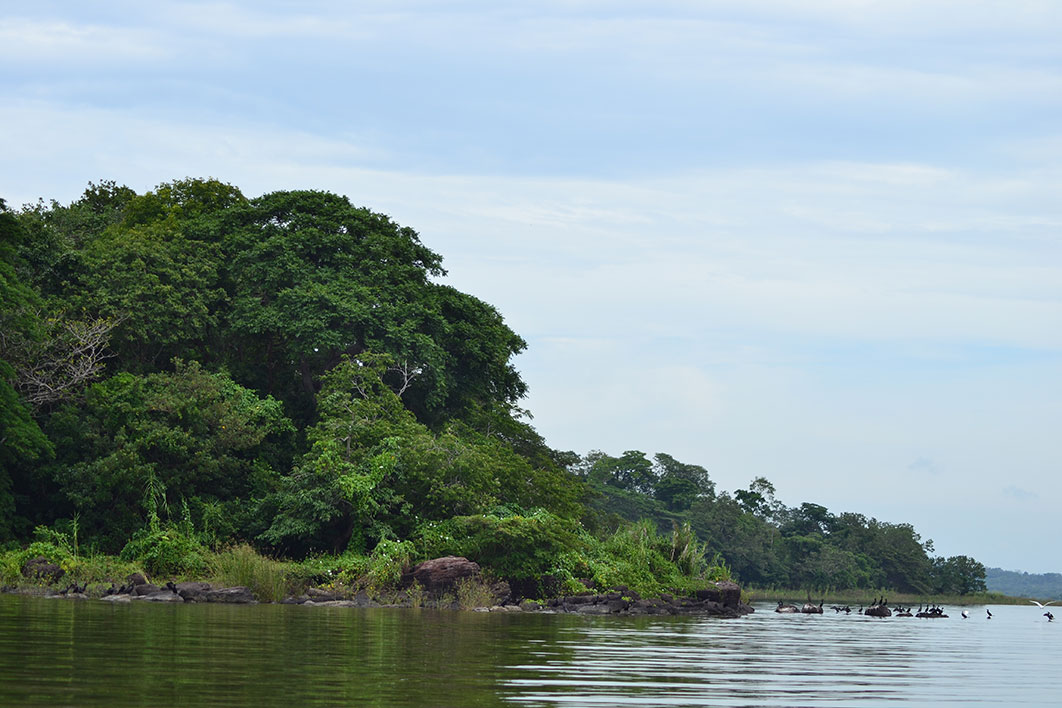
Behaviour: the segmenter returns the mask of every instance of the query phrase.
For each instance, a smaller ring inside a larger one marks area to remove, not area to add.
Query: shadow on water
[[[511,670],[506,667],[527,662],[533,644],[552,635],[555,618],[422,610],[323,608],[276,605],[243,606],[132,603],[128,605],[6,596],[0,598],[0,705],[38,706],[75,705],[221,705],[494,706],[502,703],[496,689]]]
[[[574,708],[581,706],[937,705],[941,704],[1058,705],[1053,676],[1060,657],[1062,623],[1047,623],[1035,607],[997,607],[990,622],[981,607],[974,617],[927,620],[835,615],[776,615],[767,606],[741,621],[684,617],[610,617],[281,606],[109,604],[0,595],[0,706],[164,705],[232,706],[309,705],[476,707],[506,705]]]

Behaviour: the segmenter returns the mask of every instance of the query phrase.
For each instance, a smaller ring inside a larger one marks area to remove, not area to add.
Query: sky
[[[529,346],[514,362],[531,389],[524,405],[549,445],[560,450],[659,453],[704,466],[721,490],[734,491],[763,475],[789,507],[806,501],[914,527],[940,556],[970,555],[992,568],[1062,573],[1056,542],[1062,419],[1062,26],[1062,4],[1054,0],[620,0],[305,2],[53,2],[7,3],[0,16],[0,195],[9,205],[76,200],[90,181],[113,180],[143,192],[176,178],[213,176],[253,196],[284,189],[331,190],[416,230],[425,244],[444,256],[448,283],[493,304]]]

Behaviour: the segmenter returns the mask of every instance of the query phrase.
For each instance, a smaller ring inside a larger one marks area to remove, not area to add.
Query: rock
[[[115,595],[105,596],[99,599],[106,602],[121,603],[127,603],[131,602],[131,597],[127,594]]]
[[[493,583],[489,588],[491,596],[494,600],[495,604],[503,605],[508,603],[513,599],[513,595],[509,583],[503,580]]]
[[[203,594],[213,589],[209,583],[203,582],[183,582],[176,584],[177,592],[182,599],[187,602],[198,602]]]
[[[519,608],[524,611],[536,611],[541,609],[541,604],[533,600],[525,599],[518,604]]]
[[[126,583],[133,586],[137,586],[147,584],[147,580],[145,576],[140,572],[129,574],[126,578]]]
[[[144,583],[142,584],[136,584],[133,594],[139,596],[144,596],[159,592],[162,588],[156,585],[148,583]]]
[[[184,602],[183,597],[166,589],[144,594],[138,594],[137,599],[152,602]],[[138,586],[138,588],[145,586]]]
[[[22,569],[22,573],[23,577],[40,581],[44,581],[48,584],[56,582],[65,574],[65,570],[45,557],[39,556],[25,562]]]
[[[198,601],[203,602],[213,602],[226,603],[245,604],[258,603],[250,589],[243,586],[236,586],[234,587],[213,589],[203,593]]]
[[[422,562],[413,567],[408,573],[403,575],[403,584],[408,585],[415,581],[419,583],[427,590],[432,592],[450,588],[460,579],[477,576],[480,571],[480,565],[463,557],[448,556]]]
[[[696,595],[698,599],[716,602],[726,607],[732,608],[736,608],[740,605],[741,599],[741,588],[735,583],[728,581],[719,581],[706,588],[697,591]]]
[[[596,615],[601,615],[610,614],[611,612],[607,604],[582,604],[575,607],[575,612],[579,614]]]
[[[339,600],[345,599],[342,593],[332,590],[328,590],[320,588],[311,587],[306,590],[306,594],[309,599],[319,604],[323,602]]]

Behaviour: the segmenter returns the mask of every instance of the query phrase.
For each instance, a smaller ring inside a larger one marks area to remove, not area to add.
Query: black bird
[[[987,615],[987,619],[992,619],[992,614],[990,610],[986,608]]]
[[[170,590],[173,594],[179,594],[178,590],[175,585],[172,581],[168,581],[166,584],[166,588]]]
[[[1053,614],[1049,611],[1043,614],[1043,616],[1047,617],[1049,622],[1054,620]]]

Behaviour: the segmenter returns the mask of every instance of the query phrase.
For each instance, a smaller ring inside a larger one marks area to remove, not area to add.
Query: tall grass
[[[902,593],[881,589],[828,589],[811,589],[811,598],[816,601],[822,600],[827,604],[841,604],[869,606],[874,600],[884,596],[892,607],[897,604],[908,606],[916,606],[920,604],[957,605],[1004,604],[1027,604],[1027,599],[1008,596],[998,593],[980,593],[964,595],[944,594],[924,594]],[[773,602],[779,600],[799,603],[806,600],[808,589],[780,588],[758,588],[750,586],[745,589],[751,602]]]
[[[278,602],[293,593],[295,589],[289,573],[290,564],[259,555],[250,545],[243,543],[219,551],[209,558],[209,563],[212,577],[217,583],[227,586],[247,586],[260,602]]]

